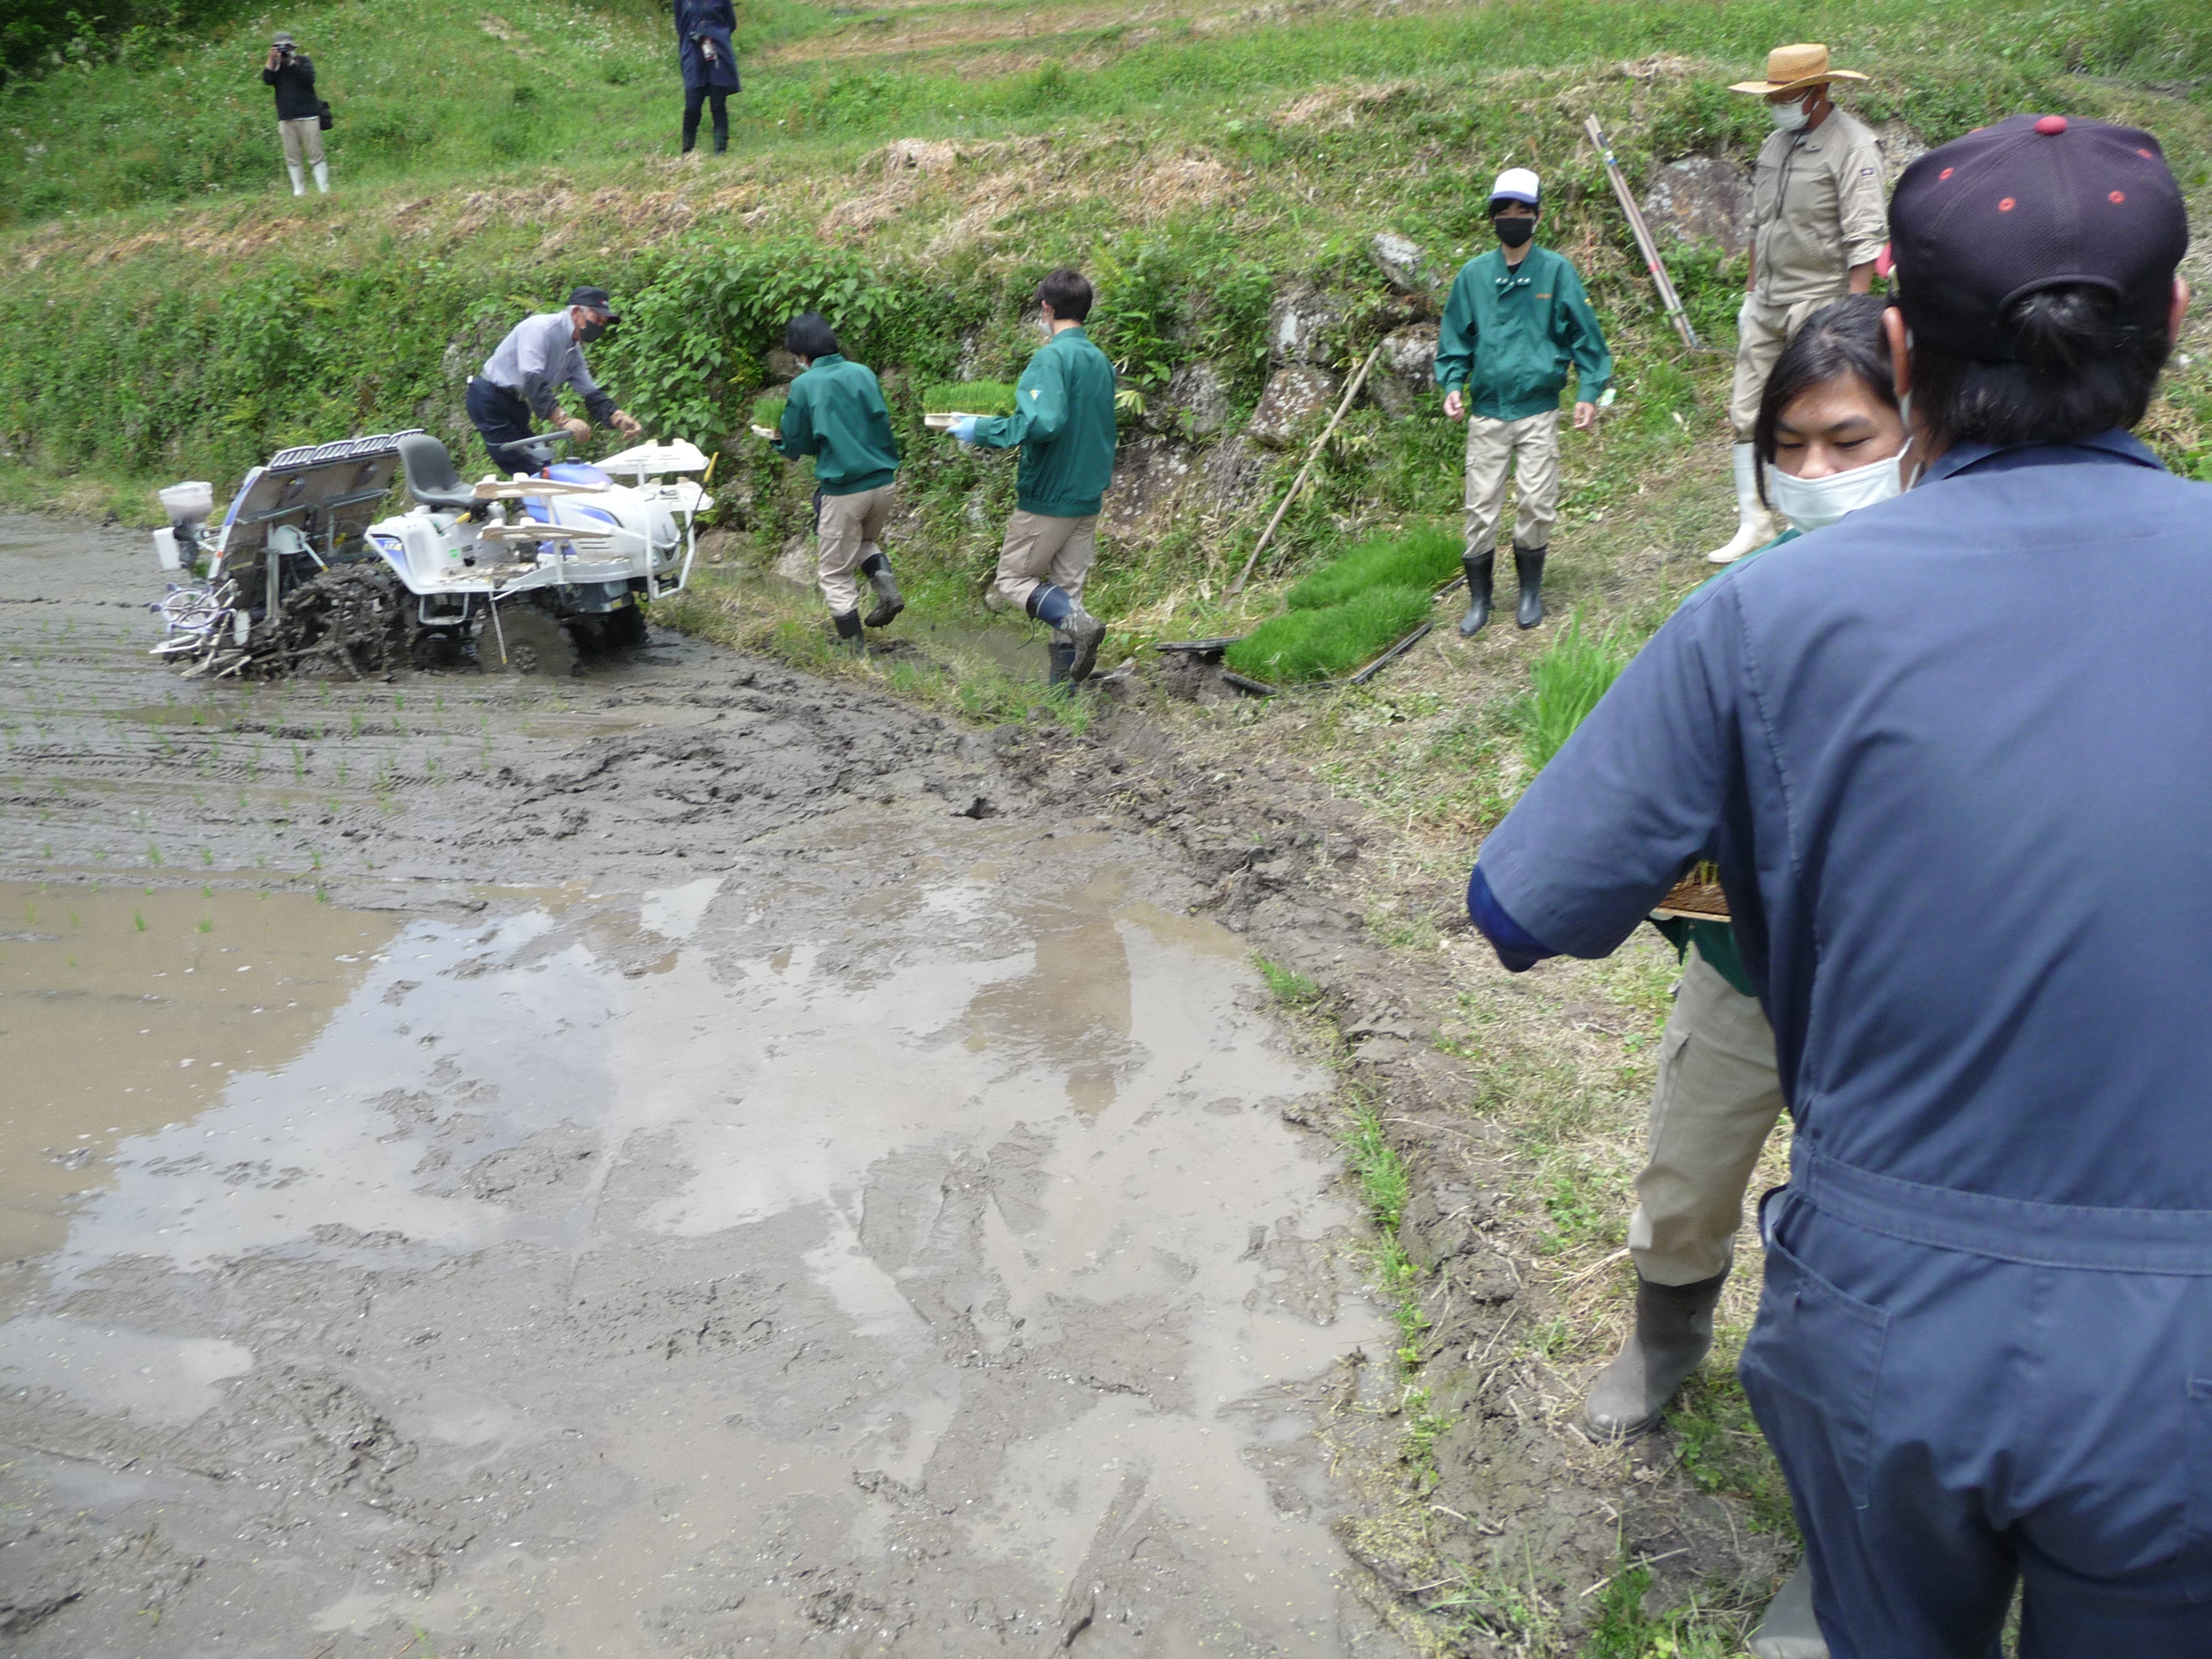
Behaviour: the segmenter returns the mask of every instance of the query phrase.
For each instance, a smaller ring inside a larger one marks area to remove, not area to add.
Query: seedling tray
[[[1658,918],[1726,922],[1731,920],[1727,898],[1717,878],[1708,878],[1705,868],[1692,871],[1666,894],[1650,914]]]

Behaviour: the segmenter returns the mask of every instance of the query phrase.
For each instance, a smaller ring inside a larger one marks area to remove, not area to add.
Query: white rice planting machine
[[[696,515],[708,505],[708,459],[690,442],[643,443],[592,465],[553,459],[566,435],[551,433],[513,447],[534,460],[535,472],[462,483],[444,444],[422,432],[409,431],[284,450],[247,474],[217,530],[205,531],[213,495],[204,483],[179,484],[161,493],[173,525],[155,537],[163,566],[181,570],[207,560],[204,577],[174,586],[156,606],[166,631],[154,653],[187,661],[190,674],[264,676],[321,666],[359,675],[410,661],[422,667],[469,659],[516,673],[565,673],[577,665],[579,643],[613,649],[644,642],[647,605],[684,590],[696,555]],[[414,505],[397,515],[374,517],[402,474]]]

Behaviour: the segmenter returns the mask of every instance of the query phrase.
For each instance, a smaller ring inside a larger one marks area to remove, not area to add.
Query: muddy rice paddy
[[[183,684],[143,657],[160,585],[138,535],[0,520],[3,866],[0,867],[0,1626],[25,1654],[1394,1654],[1329,1532],[1333,1415],[1358,1402],[1388,1340],[1363,1285],[1358,1226],[1330,1146],[1292,1125],[1329,1086],[1273,1033],[1243,940],[1188,911],[1203,890],[1157,845],[1048,807],[995,766],[990,741],[856,693],[674,638],[561,683],[459,672],[246,687]]]

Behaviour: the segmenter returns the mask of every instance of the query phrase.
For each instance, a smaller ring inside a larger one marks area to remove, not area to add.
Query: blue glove
[[[971,446],[975,442],[976,418],[973,416],[963,416],[955,422],[948,429],[951,436],[961,444]]]

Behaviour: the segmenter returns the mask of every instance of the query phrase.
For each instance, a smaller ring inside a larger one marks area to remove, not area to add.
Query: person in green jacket
[[[1453,283],[1441,328],[1434,371],[1450,419],[1468,418],[1463,564],[1472,602],[1459,632],[1469,638],[1486,625],[1492,608],[1496,531],[1501,518],[1508,465],[1515,468],[1518,495],[1513,548],[1520,591],[1516,622],[1524,629],[1540,623],[1543,569],[1559,496],[1559,402],[1571,362],[1580,376],[1573,420],[1577,430],[1590,428],[1612,376],[1612,358],[1577,270],[1564,257],[1532,241],[1540,212],[1540,183],[1533,170],[1516,167],[1501,172],[1493,185],[1488,210],[1501,246],[1468,263]]]
[[[1116,439],[1114,366],[1082,328],[1093,301],[1091,284],[1077,271],[1064,268],[1047,275],[1035,291],[1048,341],[1031,358],[1017,386],[1017,412],[1011,416],[962,419],[951,430],[960,442],[998,448],[1020,447],[1017,505],[1007,528],[995,581],[1000,592],[1052,628],[1048,683],[1079,682],[1091,675],[1105,629],[1082,605],[1082,588],[1097,552],[1096,527],[1103,494],[1112,480]]]
[[[903,600],[880,542],[892,509],[899,453],[878,382],[871,369],[842,356],[836,334],[820,313],[809,312],[793,319],[787,327],[785,346],[805,368],[791,385],[775,447],[787,458],[813,457],[817,485],[817,579],[842,642],[856,653],[865,647],[856,574],[868,578],[878,601],[865,620],[866,627],[884,628],[903,610]]]

